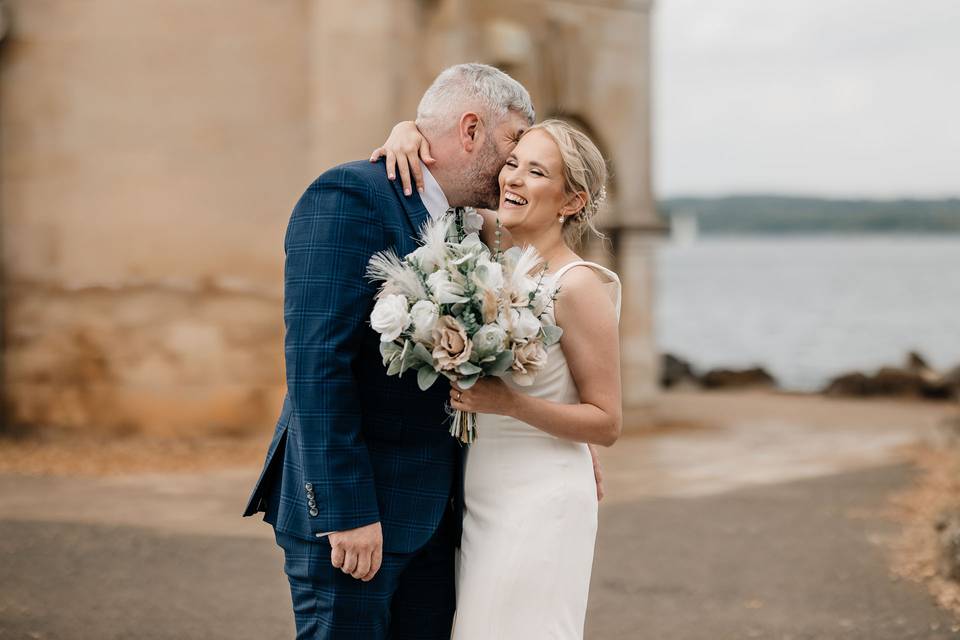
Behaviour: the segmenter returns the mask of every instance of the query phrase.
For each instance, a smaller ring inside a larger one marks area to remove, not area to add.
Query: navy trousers
[[[313,542],[274,531],[276,539],[285,554],[285,569],[291,589],[298,640],[373,640],[386,639],[449,640],[455,607],[453,511],[448,508],[437,530],[425,546],[411,554],[384,553],[382,567],[370,582],[362,582],[333,567],[330,560],[331,548],[326,536]]]

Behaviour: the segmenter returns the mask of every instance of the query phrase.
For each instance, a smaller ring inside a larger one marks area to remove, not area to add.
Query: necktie
[[[448,220],[452,217],[452,221],[448,228],[447,241],[457,243],[461,241],[465,235],[463,231],[464,213],[464,207],[450,207],[445,214]]]

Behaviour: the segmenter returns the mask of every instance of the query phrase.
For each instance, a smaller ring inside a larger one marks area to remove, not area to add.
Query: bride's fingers
[[[414,180],[418,192],[423,193],[424,189],[424,180],[419,157],[415,151],[410,155],[408,155],[409,164]]]
[[[598,502],[602,500],[605,494],[605,490],[603,482],[603,474],[601,465],[594,446],[592,445],[588,445],[592,460],[595,478]]]
[[[430,153],[430,147],[428,142],[426,138],[422,138],[419,149],[419,156],[425,164],[430,165],[436,162],[435,157],[434,159]]]
[[[396,156],[397,165],[403,189],[404,195],[411,195],[412,191],[411,186],[411,182],[409,166],[407,156],[400,154]]]
[[[385,166],[387,173],[388,179],[393,180],[395,179],[396,157],[394,153],[388,149],[386,151],[386,157]]]
[[[381,146],[373,151],[370,158],[370,162],[376,162],[378,159],[386,154],[385,148]]]

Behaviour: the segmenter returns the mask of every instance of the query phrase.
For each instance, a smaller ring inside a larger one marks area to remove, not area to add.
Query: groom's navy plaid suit
[[[338,166],[324,173],[307,189],[295,207],[287,228],[284,307],[287,392],[263,470],[243,515],[264,511],[286,553],[286,569],[291,583],[299,638],[373,638],[390,637],[448,638],[453,605],[453,552],[459,533],[461,450],[447,430],[444,406],[450,388],[440,380],[427,392],[419,391],[415,375],[387,377],[379,351],[379,336],[367,325],[376,287],[364,277],[369,257],[376,252],[392,247],[401,256],[416,248],[416,232],[429,215],[418,196],[405,197],[395,183],[387,179],[383,164],[361,161]],[[378,522],[382,523],[385,558],[379,574],[367,584],[330,567],[330,546],[323,534]]]

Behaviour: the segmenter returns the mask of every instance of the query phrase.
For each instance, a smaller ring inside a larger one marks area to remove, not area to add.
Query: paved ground
[[[888,495],[909,483],[913,472],[898,453],[898,445],[917,438],[931,423],[915,415],[835,422],[789,406],[784,415],[804,415],[803,420],[774,420],[762,410],[743,416],[711,397],[704,412],[733,416],[708,428],[680,428],[626,437],[605,455],[611,495],[603,504],[587,630],[590,639],[687,640],[736,640],[754,638],[782,640],[935,640],[960,637],[960,627],[950,614],[935,607],[922,586],[890,578],[882,541],[897,530],[881,513]],[[270,639],[292,637],[289,598],[278,552],[264,523],[236,517],[257,472],[254,468],[193,474],[143,474],[108,477],[0,475],[0,639]]]
[[[935,608],[921,586],[890,580],[879,541],[893,526],[871,512],[887,494],[909,480],[910,469],[899,465],[690,498],[649,498],[604,507],[586,637],[600,639],[714,640],[743,638],[900,640],[956,637],[949,614]],[[0,522],[0,638],[58,638],[68,640],[229,638],[259,640],[293,637],[278,549],[261,533],[262,523],[237,523],[254,535],[223,535],[116,525],[8,519]],[[7,477],[0,482],[3,493],[30,493],[31,483]],[[37,491],[57,493],[57,482],[34,482]],[[62,499],[73,500],[72,490],[63,485]]]

